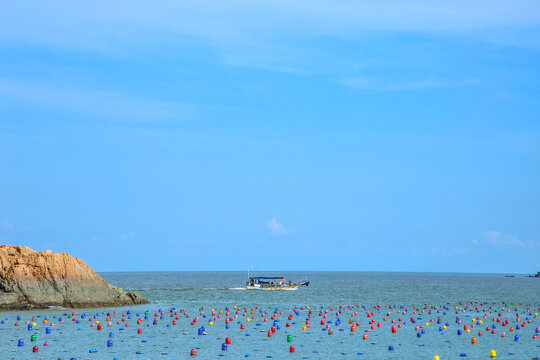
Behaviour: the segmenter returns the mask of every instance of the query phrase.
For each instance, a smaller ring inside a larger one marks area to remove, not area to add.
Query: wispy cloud
[[[164,32],[170,36],[186,36],[201,39],[224,46],[235,44],[256,42],[286,33],[297,34],[301,36],[356,36],[363,31],[412,31],[462,34],[497,41],[498,34],[488,36],[495,29],[504,28],[508,30],[523,28],[531,29],[540,25],[540,8],[537,1],[531,0],[518,1],[502,0],[495,2],[487,0],[470,1],[462,0],[440,3],[423,0],[413,0],[406,2],[396,0],[368,1],[322,0],[300,0],[292,2],[275,0],[263,0],[255,2],[244,0],[230,0],[225,7],[222,2],[215,0],[201,0],[196,2],[156,1],[151,3],[139,1],[94,1],[91,6],[75,2],[52,1],[33,3],[30,8],[24,1],[4,3],[0,19],[0,36],[5,41],[22,41],[56,43],[63,42],[69,46],[79,46],[89,48],[105,48],[114,49],[119,47],[105,45],[114,42],[118,45],[133,44],[133,33],[139,34],[137,41],[153,38],[147,34],[153,30]],[[21,18],[34,26],[21,26]],[[508,41],[519,41],[519,34],[514,34],[516,38]]]
[[[3,229],[10,231],[12,231],[14,228],[13,224],[4,219],[0,222],[0,223]]]
[[[473,245],[477,245],[482,242],[490,245],[497,246],[513,246],[526,247],[535,245],[535,241],[525,241],[521,240],[517,237],[511,234],[498,231],[485,231],[482,235],[481,240],[476,239],[472,239],[471,242]]]
[[[0,219],[0,229],[1,229],[8,232],[29,232],[34,230],[31,226],[16,226],[11,222],[6,219],[2,219],[1,221]]]
[[[470,253],[471,253],[472,249],[468,247],[462,247],[454,246],[446,247],[442,246],[444,247],[433,247],[421,251],[430,255],[439,256],[462,255],[466,255]]]
[[[268,220],[267,225],[268,228],[272,234],[279,235],[283,235],[288,233],[288,230],[284,227],[282,223],[278,222],[276,218],[272,218]]]
[[[180,102],[155,99],[141,98],[119,92],[103,90],[88,90],[76,88],[62,88],[33,84],[10,79],[0,78],[0,93],[3,97],[32,103],[46,107],[99,116],[111,119],[128,119],[149,122],[172,121],[170,120],[181,121],[194,115],[196,111],[194,105]]]
[[[429,89],[437,88],[441,89],[448,88],[456,88],[466,86],[470,86],[479,85],[481,82],[477,79],[467,79],[455,81],[450,81],[431,79],[420,80],[403,82],[399,83],[394,82],[390,83],[391,82],[386,83],[381,80],[357,77],[351,77],[341,81],[342,84],[358,90],[381,91],[407,91]]]
[[[134,233],[130,232],[128,233],[124,233],[120,234],[120,240],[123,241],[127,241],[133,239],[135,237]]]

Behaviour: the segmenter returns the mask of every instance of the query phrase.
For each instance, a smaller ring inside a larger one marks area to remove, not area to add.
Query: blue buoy
[[[19,339],[18,342],[18,346],[24,346],[24,340],[23,339]]]
[[[113,345],[113,341],[112,340],[108,340],[107,343],[107,347],[112,347]]]
[[[225,343],[223,343],[221,349],[223,350],[227,350],[227,344]]]
[[[388,348],[389,352],[390,351],[394,350],[394,348],[391,344]]]
[[[52,328],[48,327],[46,329],[46,334],[51,334],[51,329]]]

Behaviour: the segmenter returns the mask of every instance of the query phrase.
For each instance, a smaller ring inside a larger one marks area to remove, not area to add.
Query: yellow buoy
[[[439,360],[439,356],[438,355],[434,355],[433,358],[433,360]]]
[[[495,359],[496,357],[496,351],[492,349],[490,352],[490,357],[491,359]]]
[[[303,326],[302,327],[302,331],[306,331],[307,327],[305,325]]]
[[[248,316],[246,320],[248,322],[250,322],[251,320]]]
[[[213,325],[213,321],[211,321],[210,320],[209,325]]]

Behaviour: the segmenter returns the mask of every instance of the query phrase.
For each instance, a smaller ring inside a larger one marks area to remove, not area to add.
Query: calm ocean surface
[[[111,327],[106,326],[105,313],[116,309],[76,309],[78,324],[65,317],[72,310],[54,309],[44,311],[6,312],[0,314],[4,323],[0,325],[0,359],[114,359],[190,359],[190,349],[197,349],[197,359],[230,358],[267,359],[431,359],[437,353],[441,360],[463,358],[464,353],[470,359],[489,359],[490,349],[497,350],[497,359],[532,359],[540,356],[540,339],[532,340],[540,321],[534,314],[540,312],[540,280],[519,275],[512,277],[496,274],[383,273],[325,272],[303,273],[272,273],[260,272],[255,275],[282,275],[294,281],[308,277],[311,286],[294,291],[243,291],[247,276],[245,272],[146,272],[142,273],[100,273],[112,285],[140,292],[151,304],[119,309]],[[239,309],[238,317],[230,321],[230,329],[225,328],[224,315],[210,325],[212,309],[219,310],[231,309],[231,317],[235,315],[234,305]],[[278,329],[271,339],[266,335],[273,323],[270,318],[277,308]],[[177,325],[173,325],[169,308],[188,311],[189,319],[180,313]],[[44,316],[56,324],[51,334],[45,334]],[[101,320],[104,329],[98,332],[88,319]],[[354,333],[348,320],[355,311],[359,314],[352,317],[359,325]],[[500,312],[500,319],[510,319],[509,325],[503,326],[494,320]],[[25,322],[33,317],[37,325],[29,331]],[[227,351],[220,349],[227,336],[232,339]],[[160,309],[165,313],[153,326],[154,316]],[[247,323],[243,308],[249,309],[248,315],[257,317]],[[205,326],[206,335],[198,336],[198,328]],[[395,334],[391,332],[391,325],[402,325]],[[116,324],[129,309],[125,323]],[[333,330],[333,336],[324,330],[327,323]],[[328,310],[326,319],[318,315],[321,310]],[[18,314],[21,318],[19,327],[13,326]],[[312,327],[302,332],[308,318]],[[24,339],[25,345],[18,348],[17,339]],[[38,341],[30,342],[31,334],[37,334]],[[477,345],[470,345],[473,335],[478,339]],[[473,318],[483,319],[483,324],[473,323]],[[39,353],[31,353],[34,345],[39,346]],[[289,345],[295,346],[296,352],[289,354]],[[199,319],[195,325],[189,324],[197,315]],[[339,306],[344,306],[337,323]],[[114,346],[107,347],[107,340],[113,340]],[[58,324],[58,317],[63,317],[65,324]],[[287,342],[287,335],[293,335],[292,343]],[[145,320],[139,325],[135,324],[139,317]],[[245,331],[240,329],[240,321],[246,325]],[[468,325],[471,331],[467,334],[463,325]],[[87,313],[86,318],[80,319],[80,313]],[[496,334],[490,334],[493,324]],[[364,334],[369,335],[367,340],[361,339]],[[89,353],[89,349],[96,349],[97,353]],[[375,330],[364,331],[374,325]],[[148,309],[148,320],[143,316]],[[438,329],[447,323],[447,329]],[[308,305],[313,317],[309,318]],[[137,328],[144,332],[138,336]],[[503,330],[507,337],[500,337]],[[462,323],[456,323],[456,315]],[[510,325],[516,329],[510,333]],[[480,329],[484,336],[477,335]],[[289,321],[289,314],[295,317]],[[129,321],[130,327],[123,326]]]

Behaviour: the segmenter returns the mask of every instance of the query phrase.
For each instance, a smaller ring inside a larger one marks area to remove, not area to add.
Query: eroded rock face
[[[136,292],[127,292],[108,283],[97,274],[84,262],[65,253],[55,253],[49,250],[41,252],[37,252],[27,247],[22,246],[0,245],[0,309],[21,309],[44,308],[51,306],[59,306],[75,308],[107,306],[118,306],[149,303]]]

